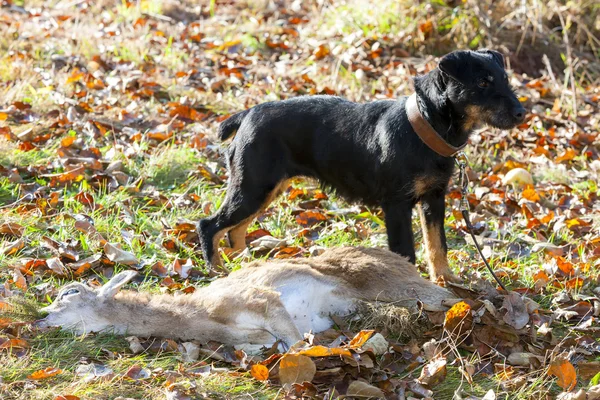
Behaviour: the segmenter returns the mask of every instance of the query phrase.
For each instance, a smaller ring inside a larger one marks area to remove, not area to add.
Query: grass
[[[224,147],[213,138],[218,118],[261,102],[328,88],[352,100],[363,101],[410,93],[412,68],[425,68],[426,61],[409,62],[402,56],[439,54],[458,48],[505,46],[515,61],[519,40],[498,41],[510,34],[524,34],[520,52],[537,52],[526,9],[543,16],[551,14],[550,6],[541,2],[501,0],[492,7],[486,2],[427,2],[415,7],[414,1],[331,1],[319,6],[303,1],[292,14],[272,13],[267,2],[253,1],[249,8],[236,4],[178,2],[178,6],[200,15],[197,26],[162,18],[170,5],[157,1],[84,3],[55,11],[56,1],[14,2],[14,4],[56,13],[54,21],[23,18],[16,27],[7,22],[0,27],[4,39],[0,39],[0,110],[19,100],[32,104],[36,121],[0,121],[0,127],[9,126],[15,134],[33,125],[57,136],[32,151],[20,151],[19,144],[0,137],[0,165],[8,170],[18,169],[29,189],[2,175],[0,181],[0,220],[24,225],[26,246],[16,254],[0,254],[0,277],[10,291],[46,305],[60,286],[72,280],[105,279],[116,267],[100,264],[81,277],[57,277],[39,273],[29,278],[26,292],[12,284],[14,269],[29,259],[55,256],[43,237],[69,244],[81,258],[102,252],[101,242],[75,228],[75,218],[91,218],[98,232],[111,243],[119,243],[138,258],[145,280],[139,290],[165,291],[150,268],[156,261],[170,267],[176,259],[192,259],[198,271],[206,272],[198,250],[177,238],[178,251],[167,250],[162,242],[175,236],[164,231],[182,220],[194,222],[220,207],[225,187],[206,179],[199,170],[200,163],[222,178],[225,174],[218,152]],[[112,399],[118,396],[148,399],[165,398],[165,381],[171,373],[192,398],[281,398],[278,388],[259,384],[246,373],[223,372],[200,376],[177,376],[177,370],[191,366],[180,361],[176,352],[132,354],[125,338],[105,334],[80,337],[58,332],[34,333],[22,330],[32,348],[23,356],[0,350],[0,398],[5,399],[53,399],[60,394],[72,394],[82,398]],[[249,231],[261,228],[297,247],[353,245],[386,245],[385,230],[373,216],[379,211],[332,216],[325,226],[314,228],[319,237],[314,241],[298,235],[302,228],[294,219],[302,200],[282,195],[251,226]],[[68,157],[57,157],[61,139],[74,135],[84,150],[97,149],[106,162],[121,161],[128,181],[115,190],[91,182],[95,171],[87,170],[86,180],[63,187],[47,188],[11,207],[35,185],[48,186],[52,175],[66,171]],[[549,259],[542,251],[511,260],[505,254],[508,245],[534,233],[524,228],[528,221],[521,211],[499,209],[492,218],[476,209],[473,214],[482,215],[481,228],[502,242],[491,260],[494,267],[508,267],[516,276],[511,288],[532,287],[532,277]],[[569,184],[577,196],[586,197],[598,192],[598,172],[573,180],[571,170],[589,170],[589,159],[580,156],[568,164],[528,165],[535,178],[537,190],[547,182]],[[502,151],[498,132],[485,132],[480,145],[471,147],[469,156],[478,175],[489,177],[494,167],[511,157],[519,161],[524,151],[520,144]],[[446,221],[452,268],[466,277],[486,276],[471,245],[467,246],[457,220],[449,212]],[[173,129],[173,137],[161,143],[147,139],[149,126],[180,122],[169,115],[169,100],[209,109],[216,115]],[[581,32],[584,20],[597,18],[600,9],[591,2],[574,1],[569,43],[580,56],[595,41]],[[94,56],[101,56],[112,68],[97,75],[106,82],[116,81],[116,86],[95,91],[80,83],[65,84],[75,67],[85,70]],[[119,132],[94,133],[85,123],[102,118],[123,124],[128,115],[141,121],[132,124],[142,138],[134,141]],[[65,115],[73,102],[89,101],[92,111],[65,127],[53,127],[47,113],[56,109]],[[77,366],[92,362],[108,366],[115,372],[116,378],[86,382],[76,375]],[[556,19],[542,17],[537,32],[565,54],[563,36],[557,33]],[[536,376],[514,396],[526,399],[557,388],[549,380]],[[454,364],[444,382],[435,390],[435,398],[452,398],[462,378]],[[583,243],[583,237],[564,227],[540,239],[560,245]],[[461,383],[467,392],[480,396],[501,383],[479,374],[473,386]],[[135,363],[153,372],[152,381],[131,381],[121,376]],[[581,92],[594,77],[595,68],[582,62],[575,67]],[[146,81],[160,85],[166,97],[139,97],[136,91]],[[62,368],[63,374],[35,383],[27,375],[48,367]],[[333,193],[321,204],[322,211],[349,206]],[[188,144],[197,132],[207,133],[208,148],[193,149]],[[534,299],[549,309],[556,289],[551,288]],[[59,204],[42,209],[36,202],[46,200],[52,191],[59,197]],[[76,198],[80,192],[92,195],[97,208],[88,207]],[[332,52],[320,59],[313,54],[321,43]],[[295,14],[308,17],[308,23],[285,24]],[[198,286],[206,279],[193,277],[188,282],[175,278],[180,284]],[[412,223],[417,243],[423,241],[417,217]],[[241,68],[237,81],[224,68]],[[272,48],[272,41],[289,44],[289,49]],[[558,75],[568,62],[567,58],[554,66]],[[294,182],[294,187],[311,188],[313,182]],[[52,56],[65,58],[65,67],[52,62]],[[243,260],[231,260],[227,267],[237,269]],[[1,236],[0,248],[15,238]],[[418,249],[418,263],[424,265],[423,249]],[[596,230],[600,224],[597,213],[591,216]],[[223,44],[238,40],[242,43],[231,48]],[[371,54],[376,45],[383,51],[377,56]],[[26,173],[47,167],[43,174]],[[448,211],[457,203],[448,198]],[[132,26],[137,20],[144,20],[144,26]],[[534,134],[547,137],[544,128]],[[552,202],[568,194],[561,191]],[[223,78],[223,87],[212,85]],[[201,33],[193,40],[185,35]],[[537,218],[547,210],[535,210]],[[62,22],[60,14],[71,16]],[[305,84],[300,92],[292,88]],[[314,84],[303,81],[305,74]]]

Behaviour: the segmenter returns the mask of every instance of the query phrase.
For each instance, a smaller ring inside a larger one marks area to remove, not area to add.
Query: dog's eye
[[[485,79],[480,79],[477,83],[480,88],[487,88],[489,86],[489,82]]]

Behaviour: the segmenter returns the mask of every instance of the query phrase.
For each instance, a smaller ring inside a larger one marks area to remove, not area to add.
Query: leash
[[[459,151],[454,158],[456,163],[459,168],[459,175],[461,196],[459,208],[466,224],[467,230],[471,237],[480,256],[489,272],[503,290],[508,291],[504,285],[497,276],[488,262],[483,253],[474,233],[474,229],[470,221],[469,208],[469,203],[467,197],[469,189],[469,181],[466,172],[466,168],[468,164],[468,159],[463,151]]]

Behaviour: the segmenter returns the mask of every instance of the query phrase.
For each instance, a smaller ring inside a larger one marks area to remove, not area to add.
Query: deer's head
[[[40,311],[48,314],[45,318],[37,322],[36,326],[41,328],[52,327],[62,327],[67,328],[79,334],[101,331],[112,325],[110,317],[113,307],[113,298],[124,285],[138,274],[134,271],[125,271],[116,275],[101,287],[96,289],[77,282],[71,283],[61,288],[55,300],[50,306],[44,308]]]

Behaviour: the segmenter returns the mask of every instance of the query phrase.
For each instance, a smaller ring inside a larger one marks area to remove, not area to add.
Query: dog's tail
[[[218,136],[221,141],[226,140],[232,136],[235,131],[239,128],[244,118],[249,111],[248,109],[244,111],[240,112],[233,115],[221,123],[218,129]]]

